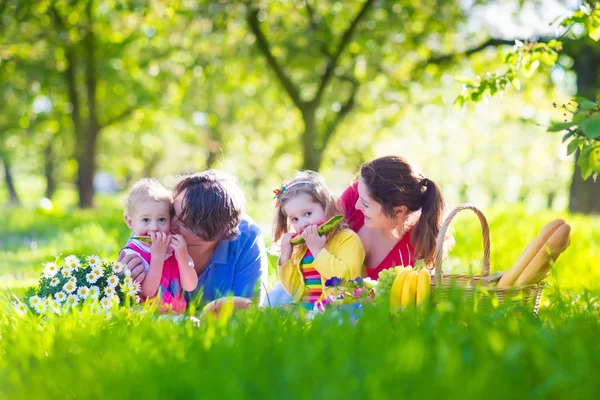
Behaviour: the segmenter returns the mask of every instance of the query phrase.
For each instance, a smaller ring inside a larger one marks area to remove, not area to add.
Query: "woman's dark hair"
[[[181,213],[178,217],[182,224],[199,238],[205,241],[232,240],[238,233],[238,226],[241,220],[244,204],[244,196],[234,177],[221,171],[213,170],[209,170],[193,174],[180,176],[173,190],[173,199],[185,191],[182,203]]]
[[[400,206],[406,206],[409,212],[422,211],[419,219],[412,232],[411,241],[415,249],[417,259],[424,259],[427,265],[433,266],[437,238],[445,212],[445,202],[438,185],[434,182],[417,173],[414,169],[404,158],[397,156],[384,156],[362,164],[360,171],[360,178],[370,192],[371,197],[381,205],[385,215],[394,218],[396,214],[396,208]]]

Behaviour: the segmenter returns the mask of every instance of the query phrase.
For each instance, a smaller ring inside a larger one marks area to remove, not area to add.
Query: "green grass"
[[[598,218],[551,213],[529,214],[519,206],[486,210],[492,235],[492,271],[507,269],[546,222],[554,218],[564,217],[573,227],[570,248],[557,260],[539,318],[534,318],[529,311],[499,310],[479,314],[459,302],[416,315],[409,313],[391,318],[386,308],[368,307],[356,325],[328,314],[308,323],[281,310],[249,310],[222,321],[206,320],[197,328],[188,321],[178,324],[157,320],[155,316],[123,310],[109,317],[92,314],[89,310],[43,320],[30,316],[22,318],[10,312],[0,312],[0,398],[141,398],[204,397],[213,394],[220,398],[445,398],[533,399],[538,398],[594,399],[600,391],[600,381],[595,377],[600,369],[600,230]],[[97,211],[82,211],[72,208],[50,212],[31,209],[7,209],[0,211],[0,284],[4,292],[19,293],[37,278],[42,264],[60,254],[97,254],[108,259],[115,257],[128,235],[117,200],[103,198]],[[465,211],[454,220],[456,244],[444,266],[445,271],[464,272],[479,268],[481,261],[481,233],[476,217]]]

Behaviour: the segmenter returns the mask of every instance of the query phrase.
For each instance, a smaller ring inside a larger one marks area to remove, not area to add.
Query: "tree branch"
[[[118,114],[104,122],[105,123],[100,124],[100,127],[103,128],[107,127],[121,121],[131,115],[138,107],[136,106],[130,106],[125,109]]]
[[[349,82],[352,86],[352,88],[349,96],[345,103],[343,104],[333,120],[325,130],[321,147],[321,151],[325,150],[328,143],[340,122],[351,112],[355,105],[355,101],[357,92],[359,88],[360,84],[354,77],[350,76],[341,76],[340,79],[341,80]]]
[[[291,80],[285,73],[282,66],[277,61],[272,53],[268,42],[263,32],[261,31],[258,16],[259,10],[255,8],[250,8],[247,14],[247,22],[257,41],[258,46],[263,55],[292,100],[299,109],[305,108],[305,102],[301,99],[300,94],[297,88]]]
[[[366,0],[361,9],[342,36],[335,52],[327,62],[326,70],[324,72],[315,96],[312,102],[319,103],[321,97],[330,80],[332,77],[340,57],[345,48],[350,41],[355,30],[359,23],[367,13],[369,9],[374,2],[374,0]]]
[[[481,51],[488,47],[493,46],[495,47],[503,45],[515,45],[515,40],[496,39],[492,38],[486,41],[475,47],[459,53],[454,53],[442,55],[435,56],[430,58],[422,63],[421,62],[421,66],[425,66],[431,64],[441,64],[449,62],[459,57],[464,56],[469,56],[473,54]]]
[[[318,22],[316,18],[313,10],[308,1],[305,1],[305,6],[307,11],[309,22],[309,34],[316,33],[319,29],[319,25],[325,25],[325,32],[330,32],[329,27],[321,21]],[[321,52],[325,57],[330,58],[332,57],[328,50],[326,41],[314,39],[315,41],[319,43],[319,48]]]

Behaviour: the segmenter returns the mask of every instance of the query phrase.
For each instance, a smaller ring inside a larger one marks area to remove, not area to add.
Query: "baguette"
[[[570,233],[571,227],[567,224],[563,224],[555,231],[547,242],[538,252],[516,281],[514,286],[524,286],[538,283],[548,275],[550,268],[551,262],[556,261],[559,255],[566,250],[570,242]]]
[[[557,219],[550,222],[545,226],[531,243],[524,250],[516,262],[502,277],[498,283],[497,287],[508,287],[512,286],[537,254],[542,247],[545,247],[545,243],[549,240],[553,233],[561,226],[565,224],[565,221],[561,219]]]

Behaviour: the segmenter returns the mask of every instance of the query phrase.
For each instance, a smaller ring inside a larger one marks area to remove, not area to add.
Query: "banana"
[[[401,308],[402,293],[404,285],[406,278],[411,271],[412,273],[412,267],[409,266],[401,270],[397,275],[392,285],[390,293],[390,311],[395,314]]]
[[[416,298],[416,304],[419,305],[425,304],[429,300],[431,289],[431,277],[429,272],[426,268],[418,270],[418,276]]]
[[[417,285],[418,277],[418,271],[412,271],[408,273],[408,274],[403,286],[402,292],[401,303],[402,308],[414,307],[416,298]]]

